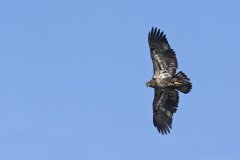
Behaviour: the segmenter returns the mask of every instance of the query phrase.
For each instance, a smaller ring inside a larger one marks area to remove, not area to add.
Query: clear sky
[[[115,1],[107,0],[96,1],[62,0],[20,0],[0,1],[0,160],[144,160],[148,159],[187,160],[239,160],[240,156],[240,104],[239,100],[240,36],[240,1],[236,0],[220,1],[200,0],[202,1],[172,0],[136,1],[124,0]],[[152,122],[152,111],[153,89],[145,87],[145,82],[152,78],[152,67],[147,40],[147,35],[152,26],[161,28],[166,34],[170,44],[177,54],[179,69],[184,71],[190,77],[193,84],[192,93],[185,95],[181,94],[178,112],[174,115],[173,128],[170,135],[163,136],[158,133]]]

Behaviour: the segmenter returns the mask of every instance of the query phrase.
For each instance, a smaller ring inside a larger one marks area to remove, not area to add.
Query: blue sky
[[[179,159],[210,160],[214,159],[223,160],[229,159],[236,160],[240,158],[239,147],[240,149],[239,86],[240,31],[239,10],[240,2],[236,0],[222,1],[184,1],[130,1],[126,0],[116,1],[105,0],[99,1],[51,0],[32,1],[28,0],[18,1],[11,0],[0,2],[0,75],[0,159],[7,160],[96,160],[114,160]],[[158,134],[152,123],[152,110],[153,90],[145,87],[145,82],[152,77],[152,69],[147,40],[147,34],[152,26],[158,27],[165,31],[170,44],[177,54],[179,69],[184,71],[190,77],[193,84],[193,89],[191,93],[186,95],[181,94],[178,112],[174,116],[173,128],[170,135],[164,136]]]

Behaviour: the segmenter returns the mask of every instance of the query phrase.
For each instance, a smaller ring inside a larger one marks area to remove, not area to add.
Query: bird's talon
[[[177,86],[180,86],[182,84],[179,82],[175,82],[173,83]]]

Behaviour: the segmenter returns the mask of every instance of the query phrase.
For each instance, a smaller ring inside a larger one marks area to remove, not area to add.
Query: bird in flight
[[[176,55],[174,51],[170,46],[168,42],[165,34],[156,28],[152,28],[148,35],[148,40],[150,51],[150,53],[153,65],[153,76],[151,80],[146,83],[147,87],[151,87],[154,88],[153,112],[153,121],[154,125],[162,135],[170,133],[170,130],[172,127],[173,114],[177,111],[179,99],[179,95],[178,91],[185,93],[189,93],[192,88],[192,85],[189,78],[181,71],[176,74],[176,70],[178,66]]]

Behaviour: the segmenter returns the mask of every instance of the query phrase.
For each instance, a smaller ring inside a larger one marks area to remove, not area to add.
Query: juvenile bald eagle
[[[189,93],[192,87],[190,80],[185,74],[181,71],[176,74],[176,70],[178,66],[176,55],[174,51],[170,46],[166,38],[166,35],[157,28],[152,28],[148,35],[148,39],[153,67],[153,71],[154,73],[152,79],[146,83],[147,87],[151,87],[154,88],[155,92],[153,103],[153,121],[154,125],[158,130],[160,134],[166,134],[170,133],[170,129],[172,128],[172,120],[173,114],[177,111],[179,99],[178,91],[185,93]]]

